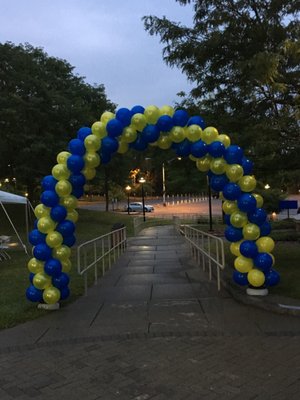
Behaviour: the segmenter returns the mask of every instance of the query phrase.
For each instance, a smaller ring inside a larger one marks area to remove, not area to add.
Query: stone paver
[[[208,281],[207,275],[192,261],[183,238],[175,233],[172,227],[158,227],[145,229],[139,237],[131,239],[126,252],[98,285],[90,289],[88,296],[34,321],[0,332],[0,400],[23,399],[56,400],[60,398],[94,400],[122,399],[127,400],[205,399],[282,400],[299,398],[300,384],[300,317],[285,314],[281,315],[248,305],[240,304],[225,290],[217,291],[215,282]]]

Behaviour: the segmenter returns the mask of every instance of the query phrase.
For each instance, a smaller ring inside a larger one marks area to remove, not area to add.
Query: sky
[[[163,61],[162,56],[163,44],[159,43],[159,37],[149,35],[145,30],[141,18],[146,15],[164,16],[173,21],[178,21],[189,26],[192,22],[193,13],[191,6],[181,6],[174,0],[25,0],[0,0],[0,43],[8,41],[18,44],[27,42],[36,47],[42,47],[48,55],[67,60],[75,68],[74,72],[79,75],[85,77],[85,81],[91,84],[104,84],[108,99],[120,107],[132,107],[139,104],[145,107],[152,104],[160,107],[167,104],[172,106],[179,100],[177,93],[181,91],[189,92],[191,85],[179,69],[168,67]]]

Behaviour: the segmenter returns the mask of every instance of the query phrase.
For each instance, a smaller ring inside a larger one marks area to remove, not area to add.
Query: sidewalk
[[[53,399],[63,398],[92,400],[101,399],[147,400],[184,399],[296,399],[300,388],[300,318],[289,315],[281,315],[238,303],[227,290],[223,289],[218,293],[216,282],[208,280],[208,276],[191,260],[185,240],[170,226],[146,228],[139,236],[129,240],[128,249],[97,286],[89,289],[88,296],[34,321],[0,332],[0,400],[22,399]]]

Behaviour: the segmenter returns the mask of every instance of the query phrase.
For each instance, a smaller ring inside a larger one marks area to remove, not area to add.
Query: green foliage
[[[268,180],[273,179],[277,187],[290,190],[300,186],[300,160],[298,156],[300,148],[299,111],[300,100],[299,91],[300,64],[299,19],[299,2],[267,0],[242,1],[227,1],[177,0],[183,6],[192,5],[194,9],[193,26],[186,26],[169,20],[165,17],[148,16],[144,17],[145,29],[152,35],[158,35],[164,45],[163,56],[166,63],[171,66],[178,66],[194,85],[189,96],[183,100],[181,105],[189,109],[191,113],[201,114],[206,120],[208,125],[214,125],[223,133],[227,133],[246,150],[246,155],[255,161],[255,175]]]

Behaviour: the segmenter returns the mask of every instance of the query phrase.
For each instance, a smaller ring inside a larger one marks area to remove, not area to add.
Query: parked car
[[[143,206],[142,202],[131,202],[133,203],[129,203],[129,208],[127,205],[126,207],[126,211],[132,212],[134,211],[138,212],[142,212],[143,210]],[[150,212],[154,211],[154,207],[151,205],[149,205],[145,204],[144,207],[145,212]]]

